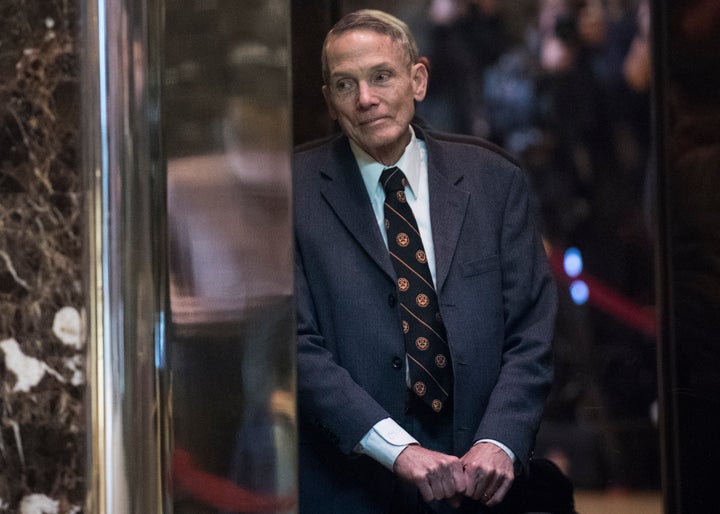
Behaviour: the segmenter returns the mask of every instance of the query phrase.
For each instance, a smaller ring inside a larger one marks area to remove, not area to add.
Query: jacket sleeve
[[[319,330],[311,289],[308,284],[300,251],[296,243],[295,256],[295,288],[297,335],[298,404],[301,424],[308,424],[317,432],[344,453],[349,455],[369,430],[380,420],[389,417],[388,413],[362,388],[355,382],[347,371],[335,361],[331,352],[326,349],[325,341]]]
[[[505,202],[500,242],[504,322],[504,335],[502,361],[499,375],[475,437],[495,439],[504,443],[514,451],[521,465],[526,469],[542,414],[543,405],[552,381],[552,354],[551,349],[556,309],[556,289],[550,274],[543,245],[536,231],[531,212],[528,190],[524,174],[517,168]]]

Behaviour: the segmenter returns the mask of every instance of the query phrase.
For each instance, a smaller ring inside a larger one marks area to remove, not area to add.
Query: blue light
[[[583,266],[583,261],[581,253],[579,249],[574,247],[569,247],[564,254],[564,270],[569,277],[574,278],[578,276],[582,272]]]
[[[578,305],[582,305],[586,303],[589,297],[589,288],[585,282],[581,280],[575,280],[570,286],[570,295],[574,303]]]

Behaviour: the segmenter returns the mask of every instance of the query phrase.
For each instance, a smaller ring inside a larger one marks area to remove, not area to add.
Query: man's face
[[[401,155],[410,138],[409,124],[414,114],[414,100],[420,101],[425,97],[428,75],[424,64],[410,65],[400,43],[392,41],[390,37],[370,30],[351,30],[329,40],[325,49],[330,80],[322,88],[331,116],[338,121],[345,134],[366,152],[378,161],[387,164],[393,164]]]

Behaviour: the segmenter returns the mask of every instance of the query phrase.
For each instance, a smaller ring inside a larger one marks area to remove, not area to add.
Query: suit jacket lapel
[[[346,138],[341,138],[336,143],[328,163],[320,171],[323,177],[321,184],[321,193],[341,221],[363,249],[380,268],[393,280],[395,276],[386,246],[383,241],[363,182],[358,167]]]
[[[439,292],[447,278],[460,235],[470,194],[456,187],[463,180],[464,170],[443,165],[442,147],[431,139],[425,137],[428,153],[428,174],[430,198],[430,211],[436,263],[436,288]]]

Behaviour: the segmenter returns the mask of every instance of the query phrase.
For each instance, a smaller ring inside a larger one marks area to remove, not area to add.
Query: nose
[[[372,87],[365,81],[360,81],[358,88],[358,96],[357,100],[358,108],[362,109],[366,109],[374,105],[377,100]]]

